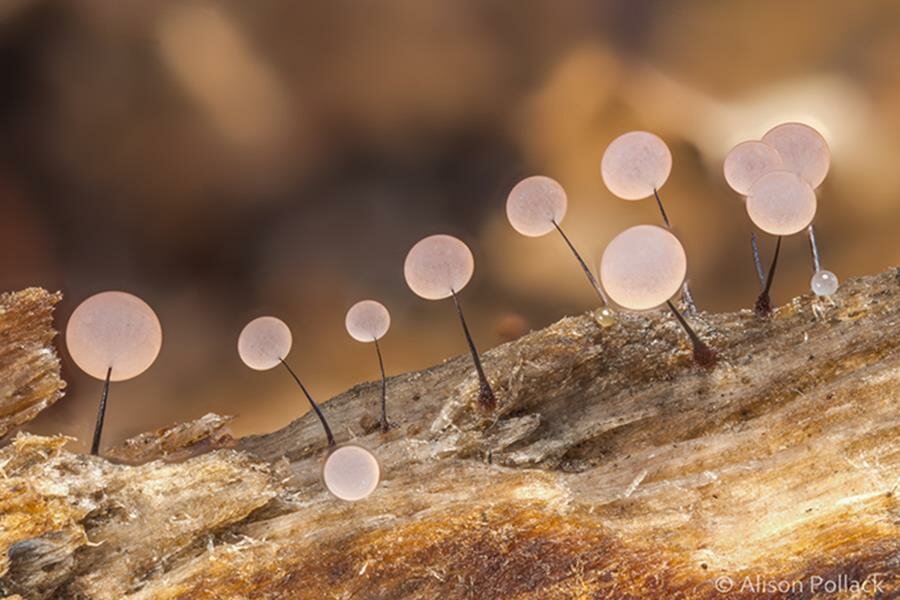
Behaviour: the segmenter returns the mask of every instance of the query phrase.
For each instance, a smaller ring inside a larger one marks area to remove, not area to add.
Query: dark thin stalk
[[[280,362],[284,366],[301,389],[315,413],[320,421],[325,433],[329,447],[334,447],[336,444],[333,434],[321,410],[299,378],[290,366],[286,363],[284,359],[279,358]]]
[[[669,219],[665,210],[663,204],[656,188],[654,188],[653,193],[661,215],[666,227],[671,230],[671,225]]]
[[[91,450],[91,455],[98,455],[100,446],[102,431],[104,423],[107,403],[111,378],[112,367],[108,367],[106,376],[98,409],[97,418],[93,435]]]
[[[760,285],[760,290],[765,287],[766,276],[762,266],[757,237],[754,231],[751,231],[750,236],[750,241],[754,264],[757,275]]]
[[[758,298],[755,305],[755,311],[758,316],[763,317],[770,315],[772,310],[770,291],[773,282],[781,245],[782,237],[778,235],[772,262],[768,271],[765,286]]]
[[[682,297],[688,312],[691,314],[697,314],[697,309],[692,294],[691,294],[687,278],[682,285]],[[672,230],[672,227],[657,189],[653,188],[653,193],[660,213],[663,221],[667,229]]]
[[[381,400],[381,428],[383,432],[387,432],[390,427],[386,413],[386,377],[383,359],[377,337],[374,342],[382,379]]]
[[[813,225],[811,223],[807,229],[813,263],[814,272],[817,272],[821,270],[820,256]]]
[[[604,305],[608,305],[609,303],[598,281],[570,240],[556,221],[552,220],[553,225],[562,237],[569,248],[579,263],[594,290]]]
[[[485,408],[491,409],[496,406],[496,398],[491,388],[485,373],[476,347],[470,333],[462,311],[461,306],[455,291],[451,289],[451,294],[453,298],[473,360],[479,379],[480,384],[479,403]]]
[[[693,358],[700,366],[707,367],[711,367],[716,363],[717,359],[716,353],[704,342],[699,337],[690,326],[686,320],[677,309],[671,301],[666,301],[667,305],[689,337],[692,343],[693,349]]]

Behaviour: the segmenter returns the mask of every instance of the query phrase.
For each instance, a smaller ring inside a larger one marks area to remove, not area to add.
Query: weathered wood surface
[[[23,597],[162,598],[722,598],[715,580],[729,576],[736,586],[726,597],[760,597],[745,581],[793,584],[786,597],[890,597],[900,594],[900,508],[896,502],[900,475],[900,269],[846,283],[833,301],[799,297],[762,321],[748,312],[700,316],[696,327],[721,355],[713,370],[697,369],[676,323],[665,313],[624,316],[613,327],[600,328],[589,314],[567,319],[486,353],[485,365],[500,402],[492,415],[476,408],[478,382],[465,355],[426,371],[393,377],[388,391],[392,430],[383,435],[377,427],[379,385],[365,383],[331,400],[324,407],[340,442],[353,440],[372,449],[382,461],[384,482],[369,500],[354,504],[339,503],[325,492],[318,478],[326,447],[318,424],[311,414],[272,434],[241,439],[232,448],[211,450],[178,463],[158,460],[130,466],[65,452],[62,439],[22,435],[0,451],[0,548],[6,548],[0,587]],[[182,427],[194,452],[223,442],[208,421]],[[171,459],[177,443],[168,443],[128,460]],[[845,587],[835,595],[824,594],[826,581]],[[213,431],[208,447],[196,432]],[[151,436],[133,447],[156,447]],[[850,583],[865,584],[854,596]]]
[[[11,431],[34,418],[38,413],[54,403],[62,396],[64,385],[60,377],[60,363],[52,343],[55,333],[51,325],[54,305],[62,298],[59,294],[50,294],[41,289],[30,288],[20,292],[0,294],[0,441]]]

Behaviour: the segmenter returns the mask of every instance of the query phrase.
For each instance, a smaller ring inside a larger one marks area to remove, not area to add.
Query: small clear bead
[[[598,324],[603,327],[608,327],[612,325],[616,322],[616,318],[614,312],[608,307],[604,307],[595,313],[595,319]]]
[[[838,290],[839,284],[838,280],[835,274],[826,270],[820,270],[815,273],[811,280],[811,291],[818,296],[831,296]]]

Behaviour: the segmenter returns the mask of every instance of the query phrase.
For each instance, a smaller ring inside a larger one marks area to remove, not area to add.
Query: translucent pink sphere
[[[268,370],[278,365],[288,354],[292,345],[292,334],[287,325],[279,319],[271,316],[263,316],[250,321],[242,330],[238,339],[238,352],[243,362],[249,367],[256,370]]]
[[[73,360],[86,374],[101,380],[106,380],[107,371],[111,368],[111,381],[120,381],[132,378],[142,373],[153,364],[161,349],[162,335],[161,325],[154,311],[141,299],[131,294],[117,291],[99,293],[84,300],[73,312],[68,322],[66,332],[66,345]]]
[[[384,305],[374,300],[363,300],[353,305],[346,314],[345,325],[350,336],[361,342],[372,342],[384,336],[390,328],[390,313]]]
[[[820,133],[810,126],[800,123],[786,123],[774,127],[763,136],[762,141],[771,146],[779,153],[784,165],[784,169],[800,175],[812,188],[817,188],[827,175],[830,165],[830,150],[826,141]]]
[[[567,204],[567,196],[561,185],[555,180],[545,176],[531,176],[519,182],[511,191],[507,199],[506,210],[508,219],[512,227],[518,232],[524,235],[535,237],[544,235],[554,229],[554,220],[558,225],[566,214]]]
[[[433,300],[443,299],[451,296],[453,292],[459,292],[470,280],[474,271],[474,258],[468,247],[460,240],[452,236],[439,234],[426,237],[414,245],[405,259],[404,274],[406,281],[411,290],[421,297]]]
[[[643,131],[633,131],[617,137],[607,148],[602,158],[601,173],[604,183],[613,194],[625,200],[638,200],[648,197],[661,188],[668,178],[672,167],[672,156],[665,142],[654,134]]]
[[[779,154],[771,145],[758,141],[745,141],[735,146],[726,156],[723,167],[724,175],[729,186],[735,191],[744,196],[748,195],[751,185],[763,175],[772,171],[782,169],[782,160]]]
[[[374,455],[366,449],[356,445],[344,445],[336,449],[329,454],[324,464],[322,474],[325,485],[332,494],[339,499],[347,501],[357,501],[368,497],[378,486],[380,479],[380,466]]]
[[[686,276],[686,256],[680,241],[668,230],[652,225],[639,225],[623,231],[610,242],[601,258],[600,273],[602,285],[612,300],[624,308],[635,310],[646,310],[660,306],[678,292]]]
[[[746,206],[749,217],[757,227],[768,233],[781,236],[794,234],[806,228],[812,221],[815,215],[817,205],[815,193],[808,183],[795,173],[784,171],[774,171],[763,176],[753,184],[747,197]]]

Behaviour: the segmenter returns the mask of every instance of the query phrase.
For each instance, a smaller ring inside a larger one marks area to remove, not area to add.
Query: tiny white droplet
[[[814,294],[821,297],[825,297],[833,295],[839,289],[839,280],[833,272],[826,270],[818,270],[813,276],[811,280],[811,289]]]

